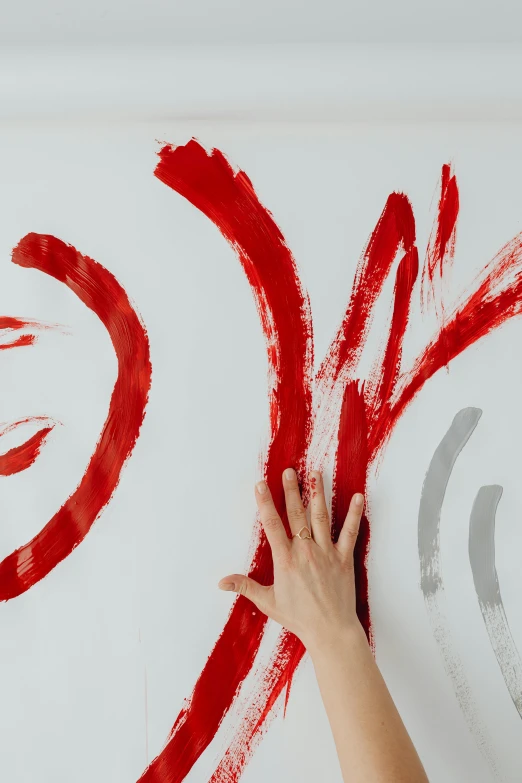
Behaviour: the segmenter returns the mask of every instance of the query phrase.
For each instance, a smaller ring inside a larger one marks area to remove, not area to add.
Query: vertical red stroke
[[[400,375],[403,343],[409,320],[411,300],[419,269],[417,248],[412,245],[400,261],[397,271],[394,290],[393,312],[386,346],[383,355],[378,358],[370,373],[368,388],[365,398],[368,418],[372,421],[382,419],[385,409],[389,407]]]
[[[301,286],[294,260],[279,229],[270,214],[260,202],[246,174],[241,171],[235,173],[223,155],[215,149],[209,155],[195,140],[182,147],[164,146],[155,173],[158,179],[187,199],[212,221],[237,253],[253,291],[266,341],[269,367],[271,439],[265,462],[265,477],[271,488],[276,505],[288,529],[280,476],[284,468],[293,464],[302,480],[311,433],[312,326],[309,301]],[[141,783],[176,783],[182,780],[212,739],[250,669],[258,650],[267,618],[259,612],[253,612],[251,603],[239,596],[185,707],[179,714],[165,748],[140,778]],[[273,578],[271,553],[265,538],[262,534],[257,540],[249,574],[262,583],[269,584]]]
[[[24,237],[13,251],[12,261],[19,266],[38,270],[67,285],[76,296],[99,317],[109,333],[118,361],[118,376],[112,393],[108,415],[95,450],[84,475],[75,491],[39,533],[29,542],[5,558],[0,564],[0,600],[5,601],[22,594],[43,578],[81,542],[102,510],[109,501],[118,483],[121,471],[135,445],[144,416],[151,380],[151,369],[148,338],[145,329],[122,287],[110,272],[89,257],[81,255],[75,248],[52,236],[31,233]]]
[[[279,637],[277,645],[255,688],[237,731],[211,778],[210,783],[237,783],[244,768],[252,756],[268,725],[271,711],[286,687],[286,700],[292,678],[305,653],[305,648],[296,636],[283,629]],[[366,412],[363,392],[356,381],[346,383],[338,429],[338,443],[334,472],[334,490],[332,508],[332,534],[336,541],[346,516],[351,498],[355,492],[365,492],[369,460],[367,437]],[[367,596],[366,556],[369,543],[369,524],[365,513],[362,521],[355,554],[355,564],[356,578],[359,588],[357,595],[357,610],[360,621],[366,629],[371,629]]]
[[[333,382],[346,370],[353,371],[361,354],[372,320],[373,309],[401,246],[406,253],[413,247],[415,240],[415,224],[411,205],[407,197],[401,193],[392,193],[388,198],[382,213],[358,262],[351,294],[343,320],[317,373],[317,381]]]
[[[459,208],[459,194],[456,177],[452,173],[451,164],[443,164],[441,178],[441,188],[436,219],[429,240],[423,269],[421,285],[421,300],[427,308],[431,302],[442,309],[442,290],[437,289],[437,278],[440,287],[447,268],[451,267],[454,259],[456,240],[456,230]]]

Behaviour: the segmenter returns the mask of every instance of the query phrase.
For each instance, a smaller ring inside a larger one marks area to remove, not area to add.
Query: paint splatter
[[[495,524],[497,507],[502,495],[502,487],[495,485],[481,487],[475,499],[470,517],[469,538],[469,555],[475,588],[481,612],[490,641],[507,688],[518,713],[522,718],[522,662],[510,630],[501,595],[495,562]]]
[[[446,673],[452,684],[455,695],[467,726],[494,776],[498,779],[498,764],[487,729],[482,720],[465,673],[463,663],[454,643],[449,622],[444,607],[445,593],[441,567],[440,548],[440,519],[445,493],[455,462],[477,425],[482,412],[476,408],[466,408],[458,412],[449,429],[435,451],[427,472],[422,490],[418,518],[418,545],[421,581],[421,586],[433,634],[438,646]]]
[[[99,264],[53,236],[28,233],[13,251],[12,261],[19,266],[41,271],[64,283],[88,307],[99,317],[109,333],[118,361],[118,374],[110,402],[109,412],[97,445],[86,471],[77,488],[53,517],[32,540],[5,558],[0,564],[0,601],[6,601],[22,594],[47,575],[81,542],[111,497],[118,483],[121,471],[134,448],[144,416],[151,380],[149,345],[145,329],[124,290],[111,273]]]
[[[19,427],[25,424],[34,423],[44,421],[47,426],[43,427],[24,443],[9,450],[3,454],[0,454],[0,476],[10,476],[23,471],[30,467],[36,460],[47,437],[54,428],[55,423],[46,418],[40,417],[30,417],[0,428],[0,438],[7,433],[15,430]]]
[[[220,151],[206,152],[194,139],[183,147],[163,147],[155,175],[208,216],[236,250],[254,292],[267,342],[271,388],[270,402],[272,441],[264,468],[281,513],[282,509],[280,470],[293,463],[302,479],[305,459],[308,469],[320,469],[337,449],[334,489],[334,529],[338,526],[351,491],[363,491],[369,470],[376,464],[401,415],[432,375],[476,341],[522,311],[522,235],[517,236],[500,251],[476,282],[474,292],[457,305],[407,373],[401,369],[402,346],[409,320],[410,305],[418,274],[418,257],[415,242],[415,223],[410,203],[404,194],[391,194],[357,266],[353,288],[342,322],[315,379],[313,420],[310,413],[309,363],[312,352],[309,301],[299,282],[295,264],[271,215],[260,205],[249,179],[241,170],[235,174]],[[243,607],[239,598],[187,704],[178,717],[167,744],[141,780],[168,783],[182,780],[215,734],[253,663],[264,628],[264,620]],[[268,665],[259,671],[251,700],[246,705],[236,733],[211,781],[237,782],[285,689],[287,701],[292,678],[305,650],[297,638],[283,629]],[[453,258],[459,193],[448,166],[442,172],[443,191],[427,255],[431,269],[441,277]],[[397,270],[388,337],[367,379],[357,379],[357,368],[373,318],[374,307],[396,262]],[[372,641],[366,568],[370,527],[365,517],[357,553],[357,594],[359,618]],[[285,426],[296,414],[301,425],[299,445],[293,460],[287,448],[285,463],[276,452],[275,428]],[[282,358],[286,346],[294,352],[289,395],[282,399],[288,365]],[[263,565],[256,577],[265,583],[271,572],[263,549]],[[358,487],[352,483],[347,465],[356,458]],[[274,316],[284,290],[289,303]],[[238,606],[246,622],[237,633]],[[254,565],[260,552],[256,527]],[[294,347],[296,328],[300,337],[298,352]],[[242,639],[243,627],[249,634],[248,644]],[[352,433],[347,423],[356,420],[357,426]],[[296,383],[295,360],[301,365]],[[277,297],[271,286],[279,282]]]

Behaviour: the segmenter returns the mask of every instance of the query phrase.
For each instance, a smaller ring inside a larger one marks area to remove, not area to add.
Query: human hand
[[[274,585],[263,586],[247,576],[235,574],[223,578],[219,583],[220,589],[239,593],[251,600],[259,610],[298,636],[310,652],[331,643],[351,630],[362,631],[356,613],[353,551],[363,510],[364,498],[359,494],[353,496],[347,516],[336,545],[331,540],[330,521],[325,499],[322,475],[314,470],[310,475],[313,488],[310,505],[312,538],[297,538],[299,531],[306,537],[307,522],[295,471],[287,468],[283,475],[286,509],[293,538],[289,539],[276,509],[267,485],[264,481],[257,483],[255,493],[261,522],[271,548],[274,565]]]

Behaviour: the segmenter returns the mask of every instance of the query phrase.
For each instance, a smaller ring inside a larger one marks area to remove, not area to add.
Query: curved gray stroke
[[[441,655],[445,671],[451,683],[462,714],[468,728],[495,778],[500,780],[497,760],[495,752],[466,676],[464,666],[453,640],[450,625],[444,607],[444,587],[440,554],[440,522],[442,507],[447,487],[455,462],[477,425],[482,413],[481,409],[469,407],[458,412],[448,430],[435,451],[429,466],[422,489],[418,519],[418,549],[420,565],[420,584],[433,634]]]
[[[496,511],[502,495],[502,487],[497,485],[482,486],[475,499],[470,516],[469,537],[469,556],[477,598],[486,629],[502,675],[512,700],[520,716],[522,717],[522,662],[510,630],[501,595],[495,560],[495,537]]]

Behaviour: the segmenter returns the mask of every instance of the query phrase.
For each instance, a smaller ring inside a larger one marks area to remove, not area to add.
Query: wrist
[[[314,665],[318,664],[324,659],[346,655],[359,649],[370,649],[364,630],[358,621],[346,627],[334,628],[330,630],[319,633],[311,639],[305,645]]]

